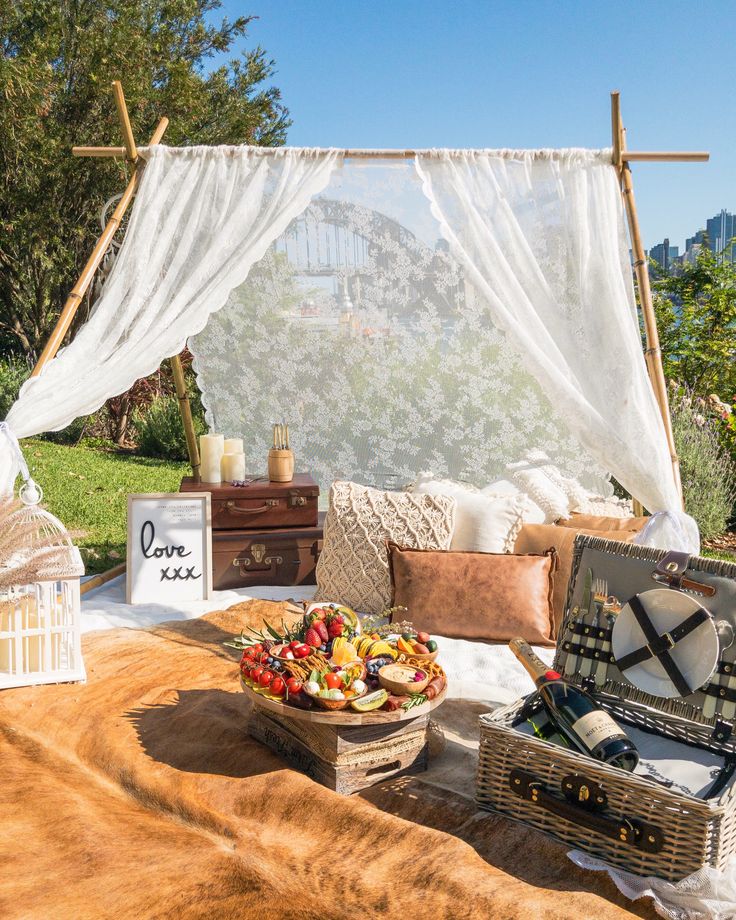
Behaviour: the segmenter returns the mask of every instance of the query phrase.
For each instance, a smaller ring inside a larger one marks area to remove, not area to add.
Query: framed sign
[[[162,493],[132,494],[128,496],[127,571],[126,595],[128,604],[155,603],[170,603],[208,599],[212,591],[211,497],[209,492],[191,492],[187,493]]]

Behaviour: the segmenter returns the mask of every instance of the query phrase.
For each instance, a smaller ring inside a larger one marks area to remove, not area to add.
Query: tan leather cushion
[[[552,591],[556,558],[554,553],[526,556],[457,551],[417,550],[400,547],[389,541],[388,551],[392,590],[392,605],[407,607],[407,617],[420,630],[453,638],[506,642],[519,635],[535,645],[553,645]]]
[[[605,539],[631,543],[637,531],[616,530],[604,531],[589,529],[573,529],[569,526],[563,527],[555,525],[532,524],[523,526],[515,543],[514,549],[517,554],[538,554],[554,547],[558,556],[558,566],[554,574],[553,611],[556,635],[564,616],[566,598],[572,563],[575,538],[579,534],[597,536]]]
[[[577,513],[572,513],[570,518],[557,521],[557,525],[566,528],[595,530],[600,531],[630,531],[639,532],[650,519],[645,516],[620,518]]]

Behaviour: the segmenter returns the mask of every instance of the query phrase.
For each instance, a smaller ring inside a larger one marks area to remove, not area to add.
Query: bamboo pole
[[[627,152],[628,161],[655,162],[684,162],[705,161],[709,160],[709,153],[700,151],[641,151],[637,152]],[[370,149],[348,148],[341,151],[343,159],[409,159],[431,151],[418,149]],[[106,157],[124,157],[127,153],[126,147],[72,147],[74,156]],[[264,148],[263,153],[267,155],[276,155],[283,152],[283,148]]]
[[[99,587],[117,577],[125,573],[127,567],[125,562],[120,564],[81,583],[80,588],[80,594],[83,595]]]
[[[646,345],[645,358],[650,379],[662,418],[673,470],[673,474],[681,505],[683,501],[679,462],[675,445],[670,415],[667,388],[662,362],[659,338],[652,298],[648,266],[640,230],[633,187],[633,181],[625,145],[625,134],[620,113],[620,98],[618,92],[613,92],[611,96],[613,139],[614,152],[619,147],[622,191],[631,239],[634,267],[645,330]]]
[[[172,370],[179,406],[180,413],[184,429],[192,473],[196,482],[200,481],[200,460],[196,434],[194,427],[189,398],[181,360],[179,355],[170,357],[170,363]]]
[[[72,148],[72,155],[76,157],[111,157],[122,158],[126,156],[126,149],[124,146],[112,147],[76,146]]]
[[[140,160],[119,201],[63,307],[56,325],[50,336],[32,373],[32,377],[38,376],[46,365],[57,353],[72,322],[97,269],[105,254],[137,189],[142,173],[142,167]],[[158,144],[168,125],[168,118],[162,118],[150,140],[149,147]]]
[[[133,134],[128,111],[123,91],[121,82],[117,80],[112,83],[113,92],[116,106],[122,130],[124,143],[127,153],[127,157],[131,162],[135,163],[138,157],[137,148]]]

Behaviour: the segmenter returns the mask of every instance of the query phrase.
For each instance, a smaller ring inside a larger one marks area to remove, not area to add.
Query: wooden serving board
[[[333,725],[357,726],[368,725],[381,725],[412,720],[429,713],[443,702],[447,693],[447,687],[433,700],[407,710],[400,709],[393,712],[377,711],[361,713],[348,709],[332,712],[320,709],[305,710],[274,700],[268,699],[247,686],[241,677],[241,687],[254,705],[288,719]]]
[[[271,749],[289,765],[323,785],[343,795],[349,795],[395,776],[427,770],[428,761],[427,716],[419,717],[418,726],[414,723],[389,723],[380,730],[394,734],[384,739],[375,739],[361,745],[360,738],[368,729],[361,727],[329,726],[319,723],[295,722],[267,711],[262,707],[253,711],[248,730],[251,736]],[[344,750],[338,754],[330,752],[340,745]],[[399,735],[395,734],[397,729],[403,730]]]

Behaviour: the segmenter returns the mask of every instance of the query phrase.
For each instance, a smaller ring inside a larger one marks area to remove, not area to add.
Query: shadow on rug
[[[109,918],[259,918],[273,914],[286,920],[342,920],[355,914],[404,920],[419,913],[431,920],[473,918],[501,920],[655,917],[649,906],[626,903],[608,879],[581,871],[568,861],[563,847],[510,821],[478,812],[472,802],[476,705],[449,701],[435,713],[448,741],[425,775],[388,780],[356,796],[341,798],[293,770],[246,734],[250,704],[237,686],[237,653],[222,646],[222,640],[263,619],[279,622],[286,608],[269,602],[250,601],[200,619],[139,630],[119,630],[87,635],[83,643],[89,683],[4,691],[0,696],[0,808],[2,812],[0,914],[4,919],[102,920]]]

